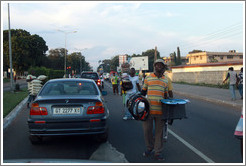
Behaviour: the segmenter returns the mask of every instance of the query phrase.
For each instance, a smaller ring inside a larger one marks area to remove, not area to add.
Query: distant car
[[[243,158],[243,110],[242,110],[240,119],[239,120],[235,129],[234,136],[240,140],[241,146],[241,154]]]
[[[99,76],[97,72],[85,71],[87,72],[82,72],[81,74],[81,78],[89,79],[93,79],[96,83],[100,90],[101,92],[102,90],[102,84]]]
[[[107,121],[109,114],[107,107],[103,99],[103,95],[106,95],[105,91],[101,92],[95,82],[95,81],[87,79],[79,79],[81,78],[73,79],[66,78],[62,79],[57,79],[49,80],[42,88],[33,102],[31,107],[29,116],[28,121],[29,132],[30,134],[29,138],[32,144],[36,144],[41,143],[44,136],[71,135],[94,135],[95,140],[102,142],[107,141],[108,135],[108,128]]]
[[[109,80],[109,73],[103,73],[104,80]]]
[[[76,74],[75,73],[74,78],[80,78],[81,77],[80,74]]]

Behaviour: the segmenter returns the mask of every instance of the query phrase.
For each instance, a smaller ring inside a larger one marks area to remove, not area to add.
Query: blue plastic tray
[[[186,100],[182,99],[162,99],[161,102],[165,104],[170,104],[174,105],[179,104],[185,104],[188,102]]]

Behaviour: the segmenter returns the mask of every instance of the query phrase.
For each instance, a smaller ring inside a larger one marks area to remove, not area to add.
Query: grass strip
[[[28,92],[27,89],[22,89],[21,91],[13,92],[8,91],[4,92],[3,93],[3,117],[7,116],[20,102],[28,96]]]

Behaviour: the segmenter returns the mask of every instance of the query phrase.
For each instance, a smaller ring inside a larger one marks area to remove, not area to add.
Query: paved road
[[[239,142],[233,135],[236,124],[240,116],[240,109],[233,107],[227,107],[205,101],[194,99],[190,99],[191,103],[187,105],[187,111],[188,119],[174,121],[173,125],[169,127],[169,137],[164,149],[163,153],[166,158],[165,163],[204,163],[208,162],[225,163],[238,163],[242,162],[240,153]],[[33,146],[28,139],[28,132],[26,120],[28,115],[28,110],[24,109],[3,134],[3,159],[47,158],[66,159],[89,159],[93,153],[97,151],[99,147],[104,146],[91,141],[90,137],[67,137],[47,138],[43,145]],[[133,120],[127,121],[122,120],[123,115],[122,100],[120,96],[112,94],[111,84],[106,83],[106,89],[108,94],[105,98],[108,104],[110,111],[110,116],[109,123],[110,127],[109,134],[109,141],[106,146],[111,146],[126,158],[129,163],[153,163],[157,161],[142,157],[142,152],[145,150],[143,137],[142,122]],[[176,98],[186,98],[181,96],[175,95]],[[109,153],[107,156],[111,156]],[[100,156],[98,159],[101,160]]]

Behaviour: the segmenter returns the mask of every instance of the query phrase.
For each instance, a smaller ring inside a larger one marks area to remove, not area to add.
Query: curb
[[[3,120],[3,130],[6,130],[7,128],[17,116],[20,111],[23,110],[24,107],[23,106],[27,103],[28,97],[28,96],[23,100],[9,113]]]
[[[243,106],[243,104],[234,103],[229,101],[222,100],[210,98],[202,96],[195,95],[188,93],[184,93],[182,92],[172,91],[177,94],[182,95],[196,99],[199,99],[214,103],[219,104],[221,104],[234,107],[239,109],[241,110]]]

